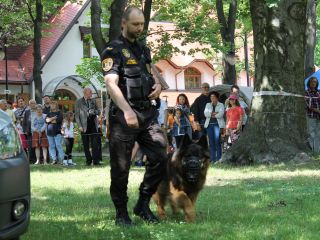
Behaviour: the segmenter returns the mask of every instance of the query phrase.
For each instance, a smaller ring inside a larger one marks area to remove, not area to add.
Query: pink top
[[[231,129],[236,129],[238,125],[238,122],[241,121],[241,117],[244,115],[244,111],[243,110],[240,106],[237,106],[233,108],[228,109],[226,114],[227,118],[227,124],[226,128]]]

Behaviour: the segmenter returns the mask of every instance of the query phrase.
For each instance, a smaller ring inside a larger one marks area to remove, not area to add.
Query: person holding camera
[[[102,156],[101,151],[101,139],[101,134],[99,130],[99,124],[97,116],[100,112],[96,104],[95,100],[92,99],[92,90],[89,88],[84,88],[83,93],[84,97],[76,101],[75,108],[75,118],[78,125],[79,131],[80,131],[86,158],[86,165],[89,166],[92,164],[95,165],[100,165],[101,157]],[[92,153],[91,154],[89,147],[91,146]]]

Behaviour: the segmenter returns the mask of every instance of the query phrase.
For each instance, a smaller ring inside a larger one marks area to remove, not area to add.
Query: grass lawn
[[[21,239],[25,240],[56,239],[60,240],[79,239],[140,239],[175,240],[184,239],[188,240],[227,239],[319,239],[320,219],[320,165],[319,161],[304,166],[287,166],[283,165],[265,166],[236,167],[215,165],[209,169],[206,185],[199,197],[197,204],[197,221],[191,224],[185,223],[183,214],[176,217],[171,215],[171,210],[168,208],[169,218],[158,225],[148,225],[132,215],[132,209],[138,196],[138,187],[145,169],[135,167],[131,169],[128,189],[129,197],[129,212],[137,226],[130,228],[122,228],[114,225],[114,219],[115,211],[109,194],[110,176],[110,167],[105,165],[101,167],[86,167],[82,165],[85,160],[78,159],[78,166],[70,168],[65,168],[61,166],[31,166],[32,194],[31,219],[29,230]],[[152,209],[155,210],[155,206],[152,202]]]

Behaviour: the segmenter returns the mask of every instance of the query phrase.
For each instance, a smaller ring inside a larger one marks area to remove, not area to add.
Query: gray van
[[[28,227],[30,214],[30,175],[29,164],[25,153],[22,147],[19,135],[11,119],[4,111],[0,110],[0,240],[7,239],[19,239],[20,235],[26,232]]]

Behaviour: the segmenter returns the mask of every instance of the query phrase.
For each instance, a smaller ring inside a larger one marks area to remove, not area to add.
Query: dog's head
[[[196,183],[201,176],[205,176],[210,162],[210,157],[208,149],[208,145],[206,136],[201,137],[200,141],[193,143],[187,135],[185,135],[179,148],[177,154],[176,159],[180,161],[181,171],[182,176],[187,182],[192,183]]]

